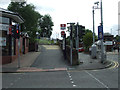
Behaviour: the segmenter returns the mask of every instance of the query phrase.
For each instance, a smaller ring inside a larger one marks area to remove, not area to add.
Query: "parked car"
[[[79,49],[79,52],[83,52],[84,50],[83,46],[82,48],[81,46]]]

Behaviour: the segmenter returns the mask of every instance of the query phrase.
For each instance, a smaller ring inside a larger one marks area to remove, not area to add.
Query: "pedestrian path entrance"
[[[67,68],[68,66],[67,60],[65,60],[63,55],[62,51],[58,45],[41,45],[40,47],[40,51],[41,53],[34,62],[31,66],[31,67],[40,68],[46,69],[57,68],[63,68],[63,67]]]

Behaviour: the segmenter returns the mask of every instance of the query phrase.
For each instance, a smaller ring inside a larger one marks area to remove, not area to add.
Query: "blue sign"
[[[17,31],[19,29],[19,25],[17,23],[16,27]]]
[[[103,26],[98,26],[98,37],[99,41],[101,39],[103,39]]]

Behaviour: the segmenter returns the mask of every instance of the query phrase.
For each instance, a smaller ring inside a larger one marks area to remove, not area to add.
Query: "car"
[[[82,48],[81,46],[79,49],[79,52],[83,52],[84,50],[83,46]]]

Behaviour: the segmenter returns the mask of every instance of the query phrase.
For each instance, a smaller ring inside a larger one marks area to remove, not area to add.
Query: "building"
[[[19,39],[14,39],[16,38],[12,37],[11,27],[12,25],[16,25],[16,24],[20,26],[18,27],[22,27],[19,25],[24,22],[24,19],[18,14],[14,12],[9,11],[5,9],[0,8],[0,54],[2,58],[1,59],[3,60],[0,60],[1,61],[0,63],[3,64],[11,63],[13,61],[18,57],[18,53],[19,51],[20,55],[24,54],[28,52],[29,42],[29,40],[27,36],[25,35],[27,34],[22,34]]]
[[[112,51],[113,50],[114,40],[113,42],[114,37],[115,36],[108,33],[104,33],[104,40],[106,47],[106,51]]]

